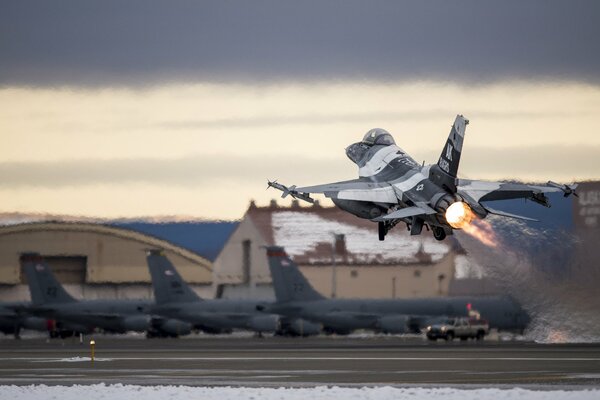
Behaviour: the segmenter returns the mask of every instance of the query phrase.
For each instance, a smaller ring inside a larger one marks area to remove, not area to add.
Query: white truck
[[[482,340],[489,332],[489,324],[485,320],[473,318],[458,317],[456,318],[450,318],[440,323],[432,324],[426,328],[426,335],[429,340],[445,339],[447,341],[451,341],[455,338],[459,338],[462,340],[467,340],[471,338],[478,340]]]

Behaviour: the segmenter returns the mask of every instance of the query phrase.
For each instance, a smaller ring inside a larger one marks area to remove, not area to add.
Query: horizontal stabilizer
[[[485,210],[489,213],[495,215],[506,217],[510,218],[523,220],[528,221],[539,222],[538,220],[531,218],[518,215],[498,210],[496,210],[486,206],[484,206]]]
[[[386,215],[373,219],[373,221],[379,221],[392,220],[406,218],[421,215],[425,215],[434,214],[437,212],[429,207],[425,205],[419,205],[400,209]]]

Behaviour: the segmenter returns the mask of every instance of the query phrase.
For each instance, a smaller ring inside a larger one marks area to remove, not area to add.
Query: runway
[[[357,386],[368,385],[486,387],[562,387],[567,388],[600,387],[600,344],[547,345],[524,342],[446,342],[429,343],[418,338],[382,337],[360,338],[324,337],[312,338],[235,338],[209,337],[186,339],[156,339],[116,338],[103,336],[96,338],[96,361],[90,362],[89,337],[83,345],[76,339],[46,341],[46,339],[0,340],[0,384],[38,384],[61,385],[107,383],[155,385],[298,387],[322,385]]]

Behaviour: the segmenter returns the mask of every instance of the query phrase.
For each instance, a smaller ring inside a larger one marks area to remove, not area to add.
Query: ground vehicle
[[[470,338],[481,340],[489,331],[489,325],[486,320],[471,318],[466,318],[450,318],[440,323],[429,325],[426,330],[426,335],[429,340],[436,340],[441,337],[447,341],[451,341],[455,338],[459,338],[462,340],[466,340]]]

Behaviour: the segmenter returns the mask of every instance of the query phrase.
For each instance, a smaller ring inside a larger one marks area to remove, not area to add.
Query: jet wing
[[[422,203],[415,206],[403,208],[377,218],[373,219],[373,221],[379,221],[392,220],[406,218],[415,216],[424,215],[436,214],[435,210],[423,203]]]
[[[543,205],[549,207],[548,201],[544,194],[547,193],[562,192],[566,196],[571,194],[575,194],[575,189],[577,185],[560,185],[549,181],[547,185],[531,185],[518,183],[502,182],[481,181],[460,179],[458,183],[457,192],[467,200],[472,200],[476,202],[523,198],[531,200]]]
[[[398,202],[397,197],[393,188],[389,183],[383,182],[373,182],[369,180],[360,179],[351,180],[319,185],[296,188],[297,191],[303,193],[321,193],[329,198],[349,200],[377,202],[394,204]]]

